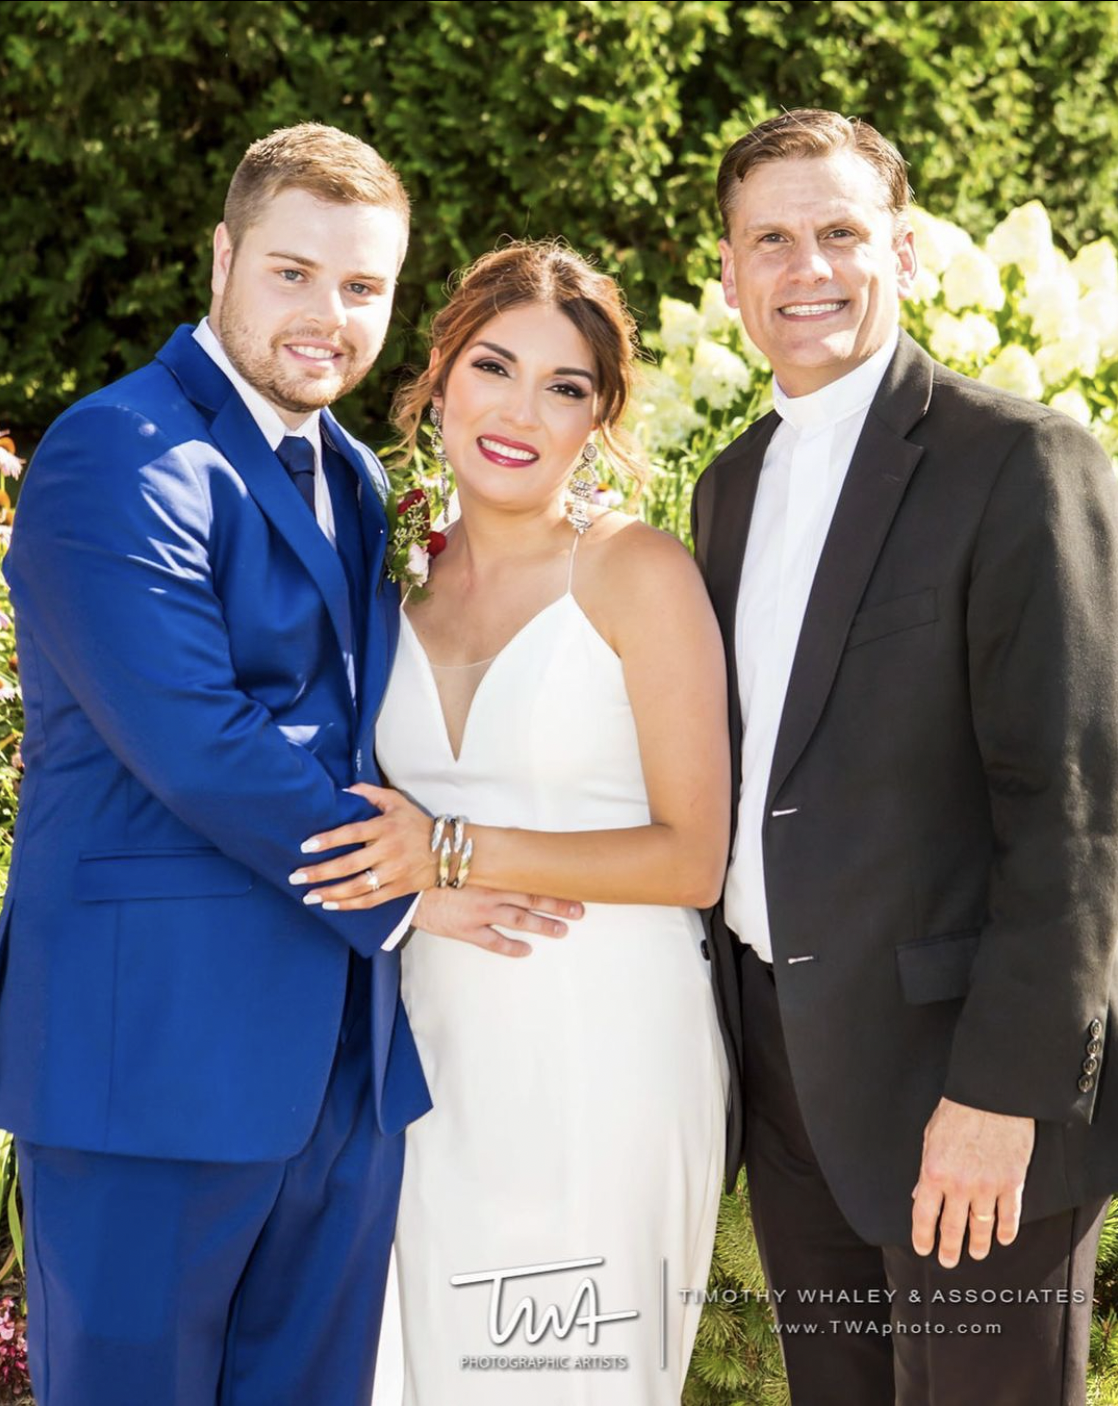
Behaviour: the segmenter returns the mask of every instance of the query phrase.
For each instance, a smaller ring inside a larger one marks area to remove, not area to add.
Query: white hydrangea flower
[[[959,317],[947,312],[940,312],[931,325],[929,344],[931,352],[937,359],[947,362],[982,362],[999,346],[1000,338],[998,330],[992,321],[978,313],[968,312]]]
[[[1097,338],[1102,352],[1108,356],[1118,353],[1118,293],[1097,289],[1088,293],[1079,300],[1077,311],[1081,323]]]
[[[974,246],[957,253],[943,276],[942,283],[947,308],[955,313],[971,307],[997,311],[1004,306],[1005,296],[997,266],[992,259]]]
[[[716,280],[709,280],[703,285],[699,308],[700,329],[704,335],[738,327],[739,323],[739,312],[727,304],[721,283]]]
[[[1037,199],[1011,211],[994,229],[985,244],[985,250],[1000,268],[1013,263],[1026,273],[1039,273],[1052,264],[1056,252],[1053,245],[1050,219],[1042,203]]]
[[[920,264],[914,279],[912,290],[909,296],[908,301],[915,305],[928,304],[934,303],[940,292],[940,281],[937,275]]]
[[[1085,398],[1077,388],[1069,388],[1055,394],[1049,403],[1051,407],[1069,416],[1085,426],[1091,425],[1091,409]]]
[[[702,333],[702,319],[699,309],[684,301],[664,296],[660,303],[660,336],[664,347],[668,352],[677,351],[692,346]]]
[[[1097,340],[1081,329],[1074,337],[1059,340],[1042,346],[1036,354],[1036,364],[1046,384],[1050,386],[1061,385],[1072,376],[1078,374],[1090,379],[1098,369],[1100,354]]]
[[[643,369],[633,402],[632,429],[650,453],[660,452],[686,442],[690,435],[702,426],[703,420],[693,406],[688,378],[668,360],[662,368]]]
[[[997,357],[980,372],[979,380],[996,387],[1035,399],[1040,399],[1043,388],[1042,379],[1033,356],[1023,346],[1011,344],[1002,348]]]
[[[1034,330],[1043,343],[1071,339],[1077,335],[1080,324],[1079,309],[1079,288],[1076,278],[1067,267],[1060,268],[1055,262],[1047,271],[1028,275],[1025,281],[1025,291],[1020,301],[1020,310],[1032,320]]]
[[[1102,238],[1081,248],[1070,265],[1078,281],[1080,289],[1085,295],[1097,291],[1118,294],[1118,254],[1110,239]]]
[[[727,408],[751,383],[752,373],[747,363],[728,348],[707,338],[701,338],[695,348],[692,366],[691,391],[695,400],[705,400],[712,409]]]
[[[908,213],[914,233],[919,267],[932,275],[941,275],[949,266],[954,258],[974,245],[969,234],[949,221],[932,216],[918,207],[911,207]]]

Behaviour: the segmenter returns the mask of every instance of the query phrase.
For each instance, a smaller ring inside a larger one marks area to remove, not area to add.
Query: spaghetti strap
[[[574,538],[569,557],[569,562],[568,579],[566,593],[568,595],[572,594],[573,578],[576,555],[579,543],[581,539],[581,534],[576,532]]]

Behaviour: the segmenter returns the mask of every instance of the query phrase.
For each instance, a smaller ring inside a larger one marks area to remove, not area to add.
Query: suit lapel
[[[767,798],[767,810],[812,737],[830,693],[851,626],[892,523],[923,449],[904,438],[927,410],[931,391],[933,362],[904,334],[871,406],[848,471],[818,565],[799,638],[777,739]]]
[[[382,580],[387,543],[387,520],[381,495],[383,485],[376,478],[370,462],[332,416],[324,412],[322,419],[324,439],[350,465],[357,477],[359,515],[367,568],[364,648],[360,651],[360,717],[359,736],[366,736],[381,700],[395,648],[399,626],[399,597],[395,586]]]
[[[722,634],[728,673],[728,714],[730,731],[732,796],[740,793],[743,723],[741,714],[736,655],[736,624],[738,597],[745,552],[765,451],[780,421],[773,413],[758,422],[716,460],[708,471],[714,473],[712,500],[700,526],[706,540],[696,543],[697,558],[704,564],[707,586]],[[735,838],[738,815],[736,803],[731,814],[731,849]]]
[[[708,589],[718,617],[731,670],[736,671],[736,627],[737,605],[746,544],[766,449],[779,423],[775,413],[763,419],[716,462],[715,490],[709,513],[709,542],[702,555],[708,564],[707,573]]]
[[[190,327],[180,327],[157,356],[167,366],[192,402],[213,413],[210,428],[214,442],[241,477],[256,503],[301,562],[321,592],[343,655],[350,656],[354,650],[347,582],[341,561],[301,499],[235,388],[192,336]]]

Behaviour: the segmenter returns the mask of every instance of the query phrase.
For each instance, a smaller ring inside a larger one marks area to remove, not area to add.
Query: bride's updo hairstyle
[[[414,454],[423,416],[434,395],[444,392],[447,376],[462,352],[490,319],[513,308],[534,303],[557,309],[570,319],[590,347],[594,358],[599,432],[607,462],[642,483],[648,472],[647,462],[633,436],[620,426],[632,391],[638,347],[636,327],[614,279],[593,269],[586,260],[559,241],[512,241],[479,258],[451,282],[449,302],[431,320],[430,343],[439,353],[438,365],[401,386],[393,404],[393,420],[401,436],[401,451]]]

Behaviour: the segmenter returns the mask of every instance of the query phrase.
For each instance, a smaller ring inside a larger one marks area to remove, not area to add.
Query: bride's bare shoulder
[[[652,575],[677,581],[682,577],[692,578],[698,573],[690,554],[681,542],[669,533],[654,528],[634,517],[617,512],[608,512],[599,517],[585,539],[591,550],[585,555],[593,560],[594,573],[608,589],[623,586],[628,578]]]

